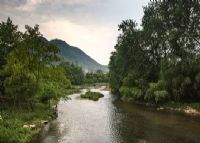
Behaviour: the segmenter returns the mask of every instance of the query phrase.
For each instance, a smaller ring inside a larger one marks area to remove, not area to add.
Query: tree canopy
[[[24,33],[18,31],[18,26],[13,24],[9,17],[6,22],[0,23],[0,76],[1,80],[0,89],[1,93],[10,98],[14,101],[14,105],[19,102],[32,104],[35,100],[43,99],[48,93],[49,99],[58,99],[60,96],[65,95],[64,90],[70,88],[71,84],[69,80],[64,74],[64,72],[61,68],[57,67],[54,63],[59,60],[58,54],[59,48],[50,43],[47,43],[44,39],[43,41],[42,35],[39,31],[39,25],[35,25],[34,27],[27,26],[26,24]]]
[[[110,84],[113,92],[121,93],[124,96],[132,97],[136,100],[139,100],[156,103],[169,100],[180,101],[189,101],[200,100],[200,81],[199,83],[200,74],[200,23],[199,19],[200,15],[200,1],[195,1],[176,0],[172,1],[166,1],[150,2],[144,9],[144,15],[142,21],[141,27],[138,28],[137,23],[132,20],[125,20],[118,26],[121,33],[118,38],[117,44],[115,47],[116,51],[112,53],[109,64],[110,74]]]

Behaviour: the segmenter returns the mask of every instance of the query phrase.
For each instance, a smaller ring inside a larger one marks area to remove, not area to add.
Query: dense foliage
[[[97,72],[92,72],[84,73],[83,69],[82,68],[78,66],[73,64],[74,63],[65,62],[61,62],[63,63],[59,64],[59,67],[63,68],[65,76],[69,79],[70,79],[71,83],[74,85],[92,84],[99,83],[107,83],[108,81],[108,75],[102,71],[100,70],[95,71]]]
[[[71,83],[74,85],[80,85],[84,83],[84,80],[85,76],[83,71],[81,67],[77,66],[72,63],[66,62],[64,62],[60,64],[60,68],[61,66],[64,70],[64,73],[67,78],[70,79]]]
[[[98,92],[87,91],[85,94],[81,94],[81,96],[79,97],[83,98],[95,101],[96,101],[100,100],[98,99],[104,97],[104,95]]]
[[[144,9],[144,15],[141,26],[139,29],[135,21],[129,20],[123,21],[119,26],[120,33],[117,44],[115,47],[116,51],[112,53],[109,64],[110,74],[109,72],[110,80],[110,85],[113,92],[117,92],[126,97],[130,97],[136,100],[157,103],[168,101],[170,100],[175,101],[200,101],[200,25],[200,1],[176,0],[168,1],[150,2]]]
[[[20,102],[25,103],[29,102],[32,107],[34,100],[40,99],[48,93],[49,99],[57,99],[65,93],[60,93],[65,89],[69,89],[71,85],[70,81],[66,77],[61,69],[51,63],[58,61],[57,53],[59,52],[59,49],[55,46],[44,41],[39,31],[39,27],[37,24],[35,27],[25,26],[26,31],[23,33],[17,30],[17,25],[16,27],[8,17],[7,22],[2,22],[0,25],[0,53],[3,53],[0,60],[1,66],[0,74],[1,78],[1,92],[7,97],[12,99],[14,104],[20,104]]]
[[[25,123],[41,125],[41,120],[47,120],[53,115],[49,106],[51,102],[49,101],[55,102],[61,97],[65,97],[67,93],[72,91],[71,83],[68,77],[65,76],[64,69],[61,67],[56,65],[59,59],[58,56],[59,48],[54,45],[50,43],[46,42],[39,31],[39,26],[37,25],[33,27],[25,26],[25,33],[18,31],[18,26],[13,24],[9,17],[6,22],[0,23],[0,142],[4,143],[23,143],[29,141],[32,137],[33,134],[37,133],[39,128],[35,130],[31,130],[30,128],[22,128]]]
[[[91,84],[92,83],[107,83],[108,81],[108,75],[105,73],[102,72],[104,71],[98,70],[95,72],[89,72],[85,74],[85,83]]]

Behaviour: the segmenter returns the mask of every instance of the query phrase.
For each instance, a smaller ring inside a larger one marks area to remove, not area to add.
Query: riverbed
[[[73,94],[69,96],[72,99],[65,101],[61,100],[58,105],[58,118],[52,122],[46,127],[41,135],[40,143],[200,143],[200,118],[196,117],[186,116],[183,114],[172,111],[157,111],[156,109],[132,104],[134,103],[125,103],[116,98],[118,96],[112,95],[109,91],[102,88],[96,89],[93,88],[92,91],[97,91],[103,93],[104,97],[99,99],[99,101],[93,101],[82,99],[80,98],[80,94]],[[86,90],[81,91],[85,92]]]

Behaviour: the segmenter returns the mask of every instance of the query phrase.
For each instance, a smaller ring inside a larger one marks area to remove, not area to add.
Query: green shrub
[[[144,92],[145,93],[148,87],[148,84],[146,80],[142,79],[137,79],[139,80],[135,80],[135,83],[138,88],[142,90],[142,92]]]
[[[146,92],[144,97],[144,101],[151,102],[155,101],[154,100],[154,92],[150,87]]]
[[[140,88],[136,87],[128,87],[122,86],[119,91],[120,91],[120,95],[121,94],[123,99],[129,98],[133,98],[135,100],[139,100],[143,99],[143,92]]]
[[[3,143],[24,143],[31,140],[31,133],[30,133],[31,131],[32,130],[23,128],[23,124],[21,120],[13,118],[9,118],[5,116],[4,115],[3,120],[0,121],[0,142]]]
[[[80,94],[82,95],[79,97],[88,99],[96,101],[100,98],[105,96],[104,95],[98,92],[93,92],[89,91],[84,94]]]
[[[138,78],[139,74],[138,72],[134,71],[129,71],[127,75],[123,80],[123,86],[125,86],[130,87],[135,86],[135,80]]]
[[[144,100],[148,102],[152,102],[158,104],[156,103],[162,102],[166,100],[167,100],[168,96],[168,92],[166,90],[166,82],[162,80],[161,80],[156,83],[149,83],[149,87],[146,93],[145,92]]]
[[[159,80],[157,83],[157,88],[155,89],[160,90],[166,89],[166,85],[167,86],[165,81],[163,80]]]
[[[155,102],[158,103],[166,101],[168,96],[168,92],[165,90],[161,90],[163,91],[156,91],[154,92],[155,98]]]
[[[131,91],[131,97],[132,95],[134,99],[137,100],[141,99],[143,97],[143,93],[142,90],[136,87],[130,89]]]
[[[119,90],[121,95],[124,97],[130,97],[131,95],[131,91],[129,87],[122,86]]]

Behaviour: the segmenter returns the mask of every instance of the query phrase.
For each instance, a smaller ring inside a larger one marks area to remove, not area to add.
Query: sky
[[[70,45],[78,47],[91,57],[101,64],[106,65],[109,63],[109,58],[112,51],[114,51],[114,47],[117,41],[117,38],[119,34],[118,29],[118,25],[124,20],[128,19],[132,19],[136,21],[140,24],[142,19],[143,13],[143,6],[147,5],[149,0],[0,0],[0,21],[5,21],[9,16],[13,21],[13,22],[19,26],[19,30],[24,31],[24,25],[34,26],[36,24],[40,24],[40,32],[49,40],[55,39],[55,38],[64,40]]]

